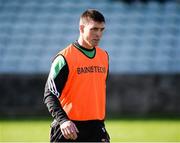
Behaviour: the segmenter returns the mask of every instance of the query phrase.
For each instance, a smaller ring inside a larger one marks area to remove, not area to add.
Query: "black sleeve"
[[[52,65],[51,70],[48,77],[45,87],[44,96],[44,102],[46,105],[48,109],[48,110],[54,119],[56,119],[61,125],[64,121],[68,120],[68,116],[67,115],[63,109],[60,103],[58,98],[59,98],[67,80],[68,74],[69,73],[68,66],[65,60],[64,57],[62,59],[62,57],[58,59],[56,59]],[[63,59],[64,59],[64,61],[62,61]],[[64,64],[61,63],[65,62],[64,63]]]
[[[108,66],[107,73],[106,82],[108,80],[109,74],[109,55],[107,51],[105,51],[107,55],[108,61]]]

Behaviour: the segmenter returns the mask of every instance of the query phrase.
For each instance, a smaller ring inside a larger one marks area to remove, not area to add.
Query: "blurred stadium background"
[[[80,15],[86,8],[95,8],[101,11],[107,19],[106,30],[100,46],[107,50],[110,56],[110,75],[108,80],[107,93],[107,117],[122,117],[126,116],[137,117],[147,117],[152,115],[169,117],[180,117],[180,4],[179,0],[86,0],[0,0],[0,90],[1,94],[0,107],[0,118],[39,117],[50,117],[43,102],[43,97],[44,87],[50,67],[53,56],[59,51],[78,38],[78,24]]]

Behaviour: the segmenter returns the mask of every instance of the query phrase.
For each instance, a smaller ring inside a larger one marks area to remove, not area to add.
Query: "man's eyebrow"
[[[101,28],[97,27],[94,27],[90,29],[100,29],[104,30],[105,28],[106,27]]]

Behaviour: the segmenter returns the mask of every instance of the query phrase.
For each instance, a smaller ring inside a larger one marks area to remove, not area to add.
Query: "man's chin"
[[[99,42],[96,42],[92,44],[93,47],[98,46]]]

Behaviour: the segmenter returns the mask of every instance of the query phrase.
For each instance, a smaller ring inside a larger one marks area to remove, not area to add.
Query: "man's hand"
[[[77,139],[77,133],[79,133],[79,132],[76,126],[72,121],[68,120],[69,121],[66,121],[60,125],[60,128],[63,135],[66,139],[70,139],[74,140]]]

